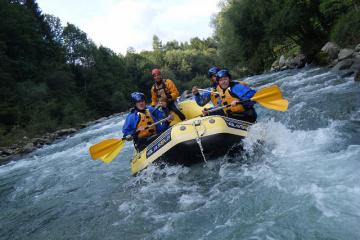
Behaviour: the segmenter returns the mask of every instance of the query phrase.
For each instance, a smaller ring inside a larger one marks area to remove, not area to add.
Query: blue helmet
[[[131,94],[131,98],[134,104],[135,103],[136,103],[140,101],[145,101],[145,95],[142,93],[138,92],[134,92],[132,93]]]
[[[223,69],[223,70],[218,71],[216,75],[217,79],[218,80],[223,77],[227,77],[231,78],[231,74],[230,73],[227,69]]]
[[[208,71],[208,74],[207,75],[209,78],[213,76],[214,75],[216,75],[219,70],[220,72],[220,69],[218,67],[214,66],[215,67],[211,67]]]

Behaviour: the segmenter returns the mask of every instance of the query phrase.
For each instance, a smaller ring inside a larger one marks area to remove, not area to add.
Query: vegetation
[[[165,76],[174,80],[180,89],[189,89],[195,83],[202,85],[207,85],[208,81],[205,76],[208,68],[216,63],[216,45],[213,39],[192,38],[189,42],[181,43],[174,41],[163,44],[158,37],[154,36],[153,42],[154,50],[136,53],[130,48],[125,56],[118,54],[103,46],[97,47],[87,34],[72,24],[62,25],[60,19],[54,16],[42,14],[35,0],[0,0],[0,145],[7,145],[20,139],[24,136],[31,137],[65,127],[69,127],[96,118],[127,110],[131,106],[128,95],[132,91],[143,91],[149,98],[152,81],[150,73],[155,66],[162,69]]]
[[[273,61],[281,55],[290,51],[298,50],[305,54],[309,62],[313,61],[320,48],[329,40],[333,39],[343,46],[352,46],[358,43],[360,34],[360,23],[359,0],[274,0],[270,1],[266,0],[228,0],[223,3],[221,11],[214,20],[214,25],[216,29],[216,37],[219,53],[226,66],[239,71],[245,67],[249,72],[261,72],[269,67]]]

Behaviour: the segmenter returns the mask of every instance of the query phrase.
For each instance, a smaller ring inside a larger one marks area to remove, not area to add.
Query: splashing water
[[[320,68],[301,69],[251,77],[245,80],[252,86],[263,87],[276,83],[290,102],[289,110],[284,113],[272,111],[257,106],[259,120],[250,129],[248,138],[244,140],[244,152],[231,160],[227,156],[204,163],[190,167],[176,166],[157,167],[152,165],[135,178],[130,175],[130,160],[134,151],[131,142],[127,144],[118,158],[108,165],[90,159],[87,150],[93,144],[107,138],[121,136],[120,132],[123,122],[123,116],[116,117],[85,129],[61,142],[48,146],[0,167],[0,239],[287,239],[360,239],[360,185],[360,85],[349,78],[344,78]]]

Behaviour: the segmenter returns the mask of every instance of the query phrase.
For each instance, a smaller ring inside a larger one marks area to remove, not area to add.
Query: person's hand
[[[169,114],[168,118],[167,116],[167,121],[170,122],[174,119],[174,118],[173,114]]]
[[[205,116],[209,115],[208,109],[206,108],[205,107],[202,111],[203,116]]]
[[[192,89],[192,93],[195,95],[199,93],[198,87],[197,86],[193,86]]]
[[[231,106],[234,107],[241,102],[237,101],[236,99],[235,101],[231,102]]]

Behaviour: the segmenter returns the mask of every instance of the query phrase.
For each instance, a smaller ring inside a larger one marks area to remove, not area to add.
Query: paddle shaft
[[[231,106],[231,104],[227,104],[227,105],[222,106],[212,109],[211,109],[206,112],[210,112],[209,113],[217,111]],[[240,104],[242,102],[249,101],[251,100],[244,100],[242,101],[238,101],[237,104]]]
[[[150,128],[157,125],[158,124],[162,123],[168,120],[169,119],[165,118],[161,120],[150,125],[145,128],[146,129]]]
[[[219,95],[219,93],[215,91],[204,89],[199,89],[197,90],[210,93],[214,93]]]

